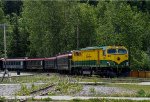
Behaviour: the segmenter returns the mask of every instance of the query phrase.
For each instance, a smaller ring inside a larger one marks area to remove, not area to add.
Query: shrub
[[[142,89],[137,92],[137,97],[145,97],[146,95],[145,91]]]

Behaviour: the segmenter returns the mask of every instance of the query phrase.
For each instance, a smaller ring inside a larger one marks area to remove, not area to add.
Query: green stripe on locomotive
[[[106,60],[102,60],[98,62],[96,61],[98,60],[88,60],[86,61],[76,61],[72,63],[72,67],[85,67],[83,66],[92,67],[108,67],[117,68],[115,67],[121,68],[126,67],[128,62],[127,60],[124,61],[119,64],[116,63],[116,62],[109,60],[110,61]]]

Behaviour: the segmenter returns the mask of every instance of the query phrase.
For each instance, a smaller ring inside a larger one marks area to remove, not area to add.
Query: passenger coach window
[[[113,54],[117,53],[117,50],[115,49],[108,49],[107,52],[109,54]]]
[[[121,54],[127,54],[127,51],[124,49],[118,49],[118,53]]]

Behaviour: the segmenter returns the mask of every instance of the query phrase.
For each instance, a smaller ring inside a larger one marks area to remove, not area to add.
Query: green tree
[[[98,5],[97,10],[98,8],[99,26],[97,30],[98,34],[98,36],[97,43],[101,45],[122,45],[126,46],[129,50],[129,52],[131,60],[131,64],[133,64],[141,61],[141,57],[142,43],[143,38],[147,32],[146,30],[145,32],[146,22],[145,18],[144,16],[143,18],[144,14],[136,9],[132,10],[130,6],[125,2],[116,1],[116,2],[111,1],[109,2],[100,2]],[[103,15],[100,15],[101,14]]]
[[[10,17],[9,18],[11,28],[10,26],[10,28],[11,32],[10,30],[8,37],[9,35],[8,48],[8,57],[13,57],[11,58],[18,57],[25,57],[28,50],[28,34],[26,26],[24,22],[26,22],[19,16],[18,16],[14,13],[10,15],[12,16]]]
[[[20,0],[15,1],[7,0],[2,0],[3,9],[5,14],[5,15],[9,15],[14,16],[11,14],[15,13],[16,15],[20,15],[22,5],[22,1]]]
[[[4,57],[4,45],[3,41],[5,41],[3,39],[4,35],[3,34],[4,30],[3,26],[0,26],[0,42],[1,40],[0,45],[0,50],[1,48],[0,53],[0,57]],[[6,20],[4,14],[4,12],[2,8],[3,6],[2,7],[2,2],[0,0],[0,24],[4,24]]]
[[[70,16],[71,10],[72,1],[31,1],[26,1],[24,2],[23,17],[26,21],[26,23],[28,27],[29,35],[30,47],[30,51],[28,54],[29,56],[38,57],[46,57],[51,56],[63,51],[70,50],[73,45],[71,43],[72,39],[72,35],[74,31],[73,27],[71,22],[72,22],[73,19],[71,15]]]
[[[75,39],[78,33],[78,37],[77,40],[79,40],[79,44],[78,47],[81,48],[89,46],[92,46],[96,44],[96,33],[97,21],[97,17],[96,12],[94,7],[89,5],[90,4],[77,4],[77,7],[76,5],[73,12],[74,12],[75,19],[74,23],[76,31],[75,35]]]

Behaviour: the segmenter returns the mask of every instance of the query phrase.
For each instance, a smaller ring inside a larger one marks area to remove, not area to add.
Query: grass
[[[125,94],[127,93],[123,94],[118,94],[120,95],[114,94],[110,96],[122,96],[135,97],[150,97],[150,86],[148,85],[140,85],[128,84],[130,85],[124,84],[110,84],[105,86],[116,87],[126,89],[131,91],[131,90],[135,92],[134,94]]]
[[[53,89],[48,94],[49,96],[54,95],[73,95],[81,91],[82,87],[83,86],[77,83],[70,83],[70,79],[67,77],[63,78],[53,75],[55,76],[51,76],[49,81],[48,79],[46,83],[45,81],[45,84],[40,85],[36,85],[33,83],[31,84],[31,88],[27,88],[27,87],[23,82],[21,85],[21,89],[20,91],[15,94],[17,95],[30,95],[31,92],[42,88],[46,87],[55,83],[55,85]]]
[[[11,77],[11,83],[10,80],[8,78],[4,78],[3,82],[1,82],[1,84],[6,83],[10,84],[13,83],[31,83],[35,82],[40,83],[47,83],[47,81],[54,81],[58,80],[58,76],[57,76],[54,74],[53,74],[49,76],[46,74],[42,73],[40,74],[35,74],[32,76],[25,76],[15,77]]]
[[[32,98],[25,101],[30,102],[150,102],[150,101],[146,100],[140,101],[132,100],[128,100],[126,99],[127,100],[119,99],[91,99],[87,100],[75,99],[68,101],[61,100],[57,101],[54,101],[50,98],[40,99],[36,99]],[[4,99],[0,99],[0,102],[21,102],[18,100],[9,100],[2,98]]]
[[[63,78],[68,78],[68,76],[66,75],[61,75],[61,76],[58,74],[54,73],[50,73],[50,75],[48,75],[45,73],[37,73],[39,74],[35,74],[32,76],[27,76],[13,77],[11,78],[11,82],[10,81],[8,78],[5,78],[3,82],[0,83],[28,83],[39,82],[44,82],[44,83],[48,81],[54,82],[58,81],[60,77]],[[97,84],[97,82],[105,82],[120,83],[126,83],[124,82],[131,83],[136,83],[145,81],[149,81],[150,83],[150,79],[148,78],[133,78],[129,77],[123,78],[102,78],[98,76],[95,75],[91,77],[89,76],[69,76],[70,79],[74,81],[87,82],[95,82],[93,83]]]
[[[127,100],[119,99],[91,99],[87,100],[75,99],[68,101],[60,100],[62,101],[53,101],[51,98],[48,98],[44,99],[38,100],[40,99],[36,100],[38,99],[30,99],[26,101],[31,102],[44,102],[42,101],[47,102],[150,102],[150,101],[146,100],[140,101],[133,100],[129,100],[125,99]]]
[[[150,101],[143,100],[143,101],[129,100],[115,99],[117,100],[113,99],[96,99],[82,100],[78,99],[74,99],[68,102],[148,102]]]
[[[77,83],[70,83],[69,79],[67,78],[64,79],[63,77],[62,80],[61,78],[55,87],[54,86],[54,90],[52,93],[51,91],[49,95],[57,95],[55,94],[60,95],[73,95],[81,91],[82,87],[83,86]]]
[[[20,96],[24,95],[22,96],[26,95],[30,95],[31,92],[44,88],[53,84],[49,82],[44,84],[38,85],[34,85],[36,84],[32,83],[30,88],[26,88],[28,87],[24,84],[21,84],[21,90],[16,93],[16,95],[20,95]]]
[[[81,80],[81,81],[86,82],[96,82],[94,83],[99,82],[105,82],[118,83],[133,83],[146,82],[150,82],[150,78],[138,78],[128,77],[120,78],[122,77],[118,78],[102,78],[98,76],[94,76],[90,77],[86,76],[82,77],[84,76],[77,76],[82,79]]]

